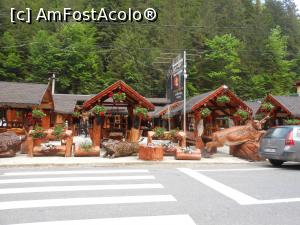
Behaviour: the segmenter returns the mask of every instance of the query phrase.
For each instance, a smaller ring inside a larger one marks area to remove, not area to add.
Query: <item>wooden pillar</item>
[[[12,117],[13,111],[12,109],[7,109],[6,114],[6,119],[9,127],[11,121],[13,120],[13,115]]]
[[[69,137],[67,137],[66,142],[66,148],[65,157],[71,157],[72,155],[72,151],[73,137],[71,136]]]
[[[41,124],[42,128],[47,129],[51,128],[50,127],[50,114],[48,111],[44,113],[47,115],[41,119]]]
[[[27,149],[27,153],[29,157],[33,157],[33,149],[34,147],[33,142],[33,138],[30,136],[28,136],[25,142],[26,142]]]
[[[102,129],[101,124],[99,124],[98,125],[97,120],[98,119],[94,118],[93,123],[93,146],[97,146],[100,147],[101,139],[101,135],[102,131],[101,133]]]

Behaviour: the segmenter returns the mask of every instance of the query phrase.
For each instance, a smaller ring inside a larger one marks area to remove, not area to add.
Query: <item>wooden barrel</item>
[[[164,153],[163,148],[162,146],[150,146],[140,145],[139,150],[139,159],[144,160],[148,160],[159,161],[163,160]]]

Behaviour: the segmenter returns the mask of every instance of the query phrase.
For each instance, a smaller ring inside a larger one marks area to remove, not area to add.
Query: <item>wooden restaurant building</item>
[[[187,139],[193,144],[197,138],[201,136],[203,140],[210,139],[212,133],[216,131],[236,125],[240,125],[241,124],[252,116],[252,109],[232,92],[227,86],[224,85],[215,90],[198,95],[187,100],[186,107],[187,116],[186,121]],[[172,129],[176,128],[183,129],[183,101],[174,103],[167,107],[167,106],[157,113],[158,116],[170,120]]]
[[[24,83],[10,82],[0,81],[0,132],[4,131],[8,129],[28,127],[32,125],[32,110],[37,108],[42,110],[47,115],[41,119],[41,124],[44,128],[48,128],[55,123],[54,118],[54,107],[53,98],[51,93],[51,89],[49,84],[42,84]]]
[[[118,81],[113,84],[91,98],[84,102],[82,109],[83,112],[91,111],[96,106],[102,106],[106,108],[106,115],[101,121],[97,121],[97,117],[93,119],[93,129],[91,137],[95,145],[100,145],[102,138],[115,138],[120,139],[124,138],[134,142],[138,139],[141,134],[140,131],[141,123],[140,119],[136,124],[136,115],[134,115],[134,110],[138,107],[144,108],[150,111],[154,111],[155,107],[152,103],[133,89],[128,85],[122,81]],[[114,99],[115,93],[119,96],[125,96],[121,101]]]

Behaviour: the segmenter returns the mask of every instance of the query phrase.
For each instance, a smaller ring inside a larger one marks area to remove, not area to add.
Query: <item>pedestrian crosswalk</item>
[[[163,224],[175,224],[195,225],[193,219],[187,214],[183,214],[179,211],[171,214],[164,210],[170,207],[176,207],[177,199],[171,194],[166,192],[164,185],[158,182],[155,176],[151,174],[149,170],[143,169],[83,169],[26,171],[6,172],[0,175],[0,225],[16,224],[23,225],[36,225],[85,224],[83,225],[96,224],[131,224],[129,225],[141,224],[145,225],[150,224],[162,225]],[[110,218],[111,211],[116,212],[120,211],[120,215],[113,214]],[[69,212],[76,212],[73,217],[69,215]],[[91,212],[101,212],[98,216]],[[162,209],[160,214],[158,209]]]

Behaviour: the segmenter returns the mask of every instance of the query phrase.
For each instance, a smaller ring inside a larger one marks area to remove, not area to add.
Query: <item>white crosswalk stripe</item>
[[[163,216],[153,216],[137,217],[115,218],[96,219],[82,220],[57,221],[47,222],[32,223],[18,224],[19,225],[121,225],[119,224],[126,225],[164,225],[168,224],[177,225],[196,225],[195,223],[189,215],[167,215]]]
[[[155,177],[151,175],[148,175],[144,176],[105,176],[101,177],[97,176],[87,177],[67,177],[47,178],[31,178],[25,179],[27,178],[17,179],[8,179],[0,180],[0,184],[4,184],[21,183],[33,183],[52,182],[61,182],[80,181],[105,181],[124,180],[144,180],[155,179]]]
[[[163,188],[163,185],[159,184],[154,184],[148,183],[150,184],[129,184],[107,185],[96,185],[74,186],[57,186],[37,187],[15,188],[4,188],[0,189],[0,195],[10,194],[31,193],[52,192],[60,192],[81,191],[85,191],[106,190],[120,190],[141,189],[158,189]]]
[[[156,207],[161,207],[157,203],[172,204],[176,204],[177,201],[175,197],[165,192],[162,184],[155,182],[156,178],[146,169],[111,169],[81,170],[75,169],[71,170],[67,170],[7,172],[0,175],[0,184],[4,184],[0,191],[0,224],[2,225],[1,217],[9,210],[14,210],[14,217],[6,216],[5,224],[14,224],[16,220],[19,225],[57,225],[80,224],[91,225],[96,224],[109,225],[120,224],[141,225],[154,224],[158,225],[167,224],[179,225],[183,224],[188,225],[196,225],[190,215],[180,213],[168,215],[157,215],[157,213],[150,213],[151,209],[146,215],[136,216],[138,215],[131,216],[126,214],[111,218],[107,218],[103,214],[98,218],[81,218],[80,214],[76,216],[76,220],[62,216],[55,218],[51,221],[37,222],[38,218],[27,217],[26,224],[22,219],[22,211],[27,209],[31,211],[44,209],[47,210],[62,210],[62,208],[75,207],[81,207],[88,211],[90,207],[103,207],[107,206],[116,207],[126,206],[126,209],[131,206],[156,203]],[[20,211],[20,219],[14,220]]]
[[[45,171],[17,172],[8,172],[3,174],[2,176],[21,176],[40,175],[63,175],[82,174],[114,174],[133,173],[149,173],[149,170],[143,169],[124,169],[120,170],[114,169],[116,170],[85,170],[77,171],[79,170],[65,171]]]
[[[33,200],[18,201],[0,202],[0,210],[20,209],[29,208],[51,207],[66,206],[72,206],[95,205],[113,204],[136,203],[160,202],[177,201],[174,197],[170,195],[143,195],[139,196],[128,196],[106,197],[100,197],[78,198],[71,198],[55,199]]]

